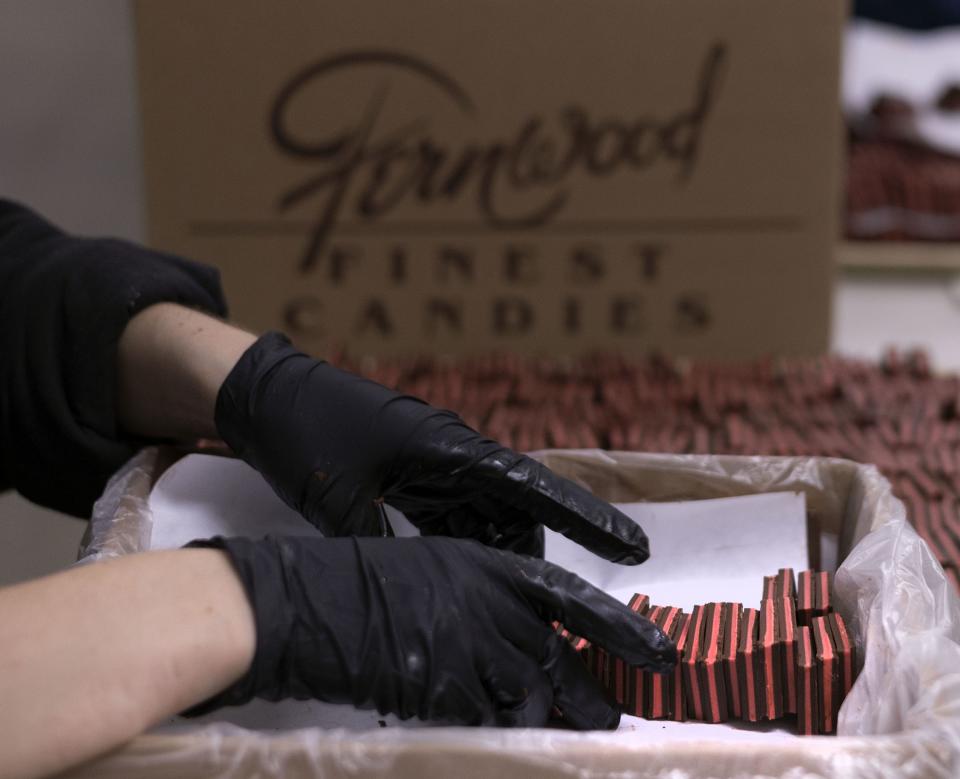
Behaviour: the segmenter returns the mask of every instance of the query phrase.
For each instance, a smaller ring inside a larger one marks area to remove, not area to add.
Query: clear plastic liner
[[[148,550],[153,526],[149,505],[149,494],[160,475],[183,453],[179,449],[150,447],[143,449],[128,461],[109,481],[103,493],[93,506],[92,518],[82,539],[77,564],[83,564]]]
[[[814,534],[837,536],[841,563],[835,576],[835,602],[852,629],[863,669],[840,711],[837,736],[807,737],[786,741],[638,741],[628,733],[579,733],[550,729],[519,731],[463,728],[389,729],[368,732],[310,729],[281,732],[256,732],[222,724],[195,729],[170,729],[141,736],[123,749],[68,774],[74,777],[348,777],[364,776],[523,777],[657,777],[679,779],[702,777],[960,777],[960,601],[935,558],[905,519],[904,509],[876,468],[836,459],[665,455],[587,451],[545,451],[534,456],[611,502],[699,499],[777,490],[803,490]],[[98,504],[81,555],[86,562],[147,549],[151,524],[146,496],[172,455],[160,450],[145,450],[113,478]]]

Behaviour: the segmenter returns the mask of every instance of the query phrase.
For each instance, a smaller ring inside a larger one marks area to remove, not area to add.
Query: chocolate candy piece
[[[809,626],[813,617],[823,616],[832,610],[830,596],[831,582],[828,572],[807,570],[799,574],[796,600],[798,624]]]
[[[815,581],[816,585],[815,590],[816,594],[815,603],[815,616],[822,616],[832,612],[831,590],[832,578],[828,572],[824,571],[817,571],[815,577]]]
[[[737,664],[741,695],[742,716],[746,721],[755,722],[761,720],[761,712],[759,688],[759,655],[757,651],[757,642],[759,615],[758,609],[744,608],[741,616],[740,633],[737,655]]]
[[[644,695],[643,704],[640,715],[646,718],[651,718],[651,712],[653,708],[653,685],[655,674],[649,671],[638,671],[643,677],[643,687]],[[660,619],[665,607],[657,606],[652,606],[648,609],[646,617],[659,626]]]
[[[728,603],[722,603],[723,641],[721,649],[721,658],[727,695],[727,699],[730,716],[738,719],[742,717],[741,695],[740,682],[737,661],[743,607],[740,603]]]
[[[687,703],[683,680],[684,672],[684,662],[689,653],[689,644],[690,626],[692,622],[692,615],[682,613],[677,622],[675,634],[675,642],[677,650],[678,662],[673,672],[673,701],[671,709],[671,718],[676,721],[687,721]]]
[[[763,589],[761,601],[772,599],[775,597],[776,589],[776,576],[764,576],[763,583]]]
[[[796,587],[794,577],[794,572],[792,568],[780,568],[776,578],[776,583],[775,596],[781,598],[785,598],[796,599]]]
[[[758,636],[760,711],[762,718],[772,720],[780,718],[783,714],[782,644],[777,617],[776,601],[771,599],[762,602],[758,622]]]
[[[783,680],[784,699],[783,706],[784,711],[791,714],[797,712],[796,671],[797,636],[797,626],[795,602],[792,598],[780,598],[775,603],[777,610],[779,633],[782,645],[782,663],[781,673]]]
[[[856,673],[855,647],[842,616],[835,612],[831,612],[825,618],[830,629],[838,659],[840,683],[840,704],[849,692],[855,679]]]
[[[688,639],[689,653],[683,658],[683,677],[686,696],[688,718],[703,721],[704,717],[703,691],[697,671],[697,663],[700,655],[703,642],[704,622],[704,608],[697,604],[692,610]]]
[[[558,622],[554,621],[553,625],[558,634],[569,642],[583,662],[587,665],[588,670],[592,671],[594,664],[594,656],[596,650],[587,639],[575,635],[571,633]]]
[[[834,732],[836,727],[836,716],[839,709],[841,693],[839,663],[833,636],[826,617],[814,617],[811,626],[815,646],[818,683],[820,690],[821,709],[820,732],[825,734]]]
[[[646,716],[648,692],[648,673],[636,666],[630,666],[627,675],[627,688],[623,708],[626,713],[633,716],[642,717]]]
[[[796,601],[797,607],[797,616],[799,625],[809,626],[810,619],[812,618],[812,613],[814,600],[813,595],[813,576],[814,572],[809,570],[799,572],[798,581],[798,589]]]
[[[648,700],[647,717],[651,719],[666,719],[671,717],[674,703],[674,673],[665,674],[649,673],[648,680],[649,695]],[[671,640],[675,636],[678,622],[683,613],[678,607],[663,607],[658,609],[656,615],[651,618],[664,632]]]
[[[794,580],[794,573],[792,568],[781,568],[775,576],[765,576],[763,589],[762,600],[781,598],[797,598],[796,586]]]
[[[645,715],[646,708],[645,697],[647,678],[644,671],[636,666],[626,666],[621,695],[622,699],[621,703],[625,712],[631,715],[640,717]],[[644,594],[636,593],[630,599],[627,604],[630,609],[639,614],[647,615],[649,608],[649,597]]]
[[[820,697],[815,648],[811,628],[802,625],[798,630],[796,682],[797,694],[797,733],[803,735],[812,735],[820,732]]]
[[[575,651],[583,657],[592,645],[587,639],[581,637],[570,635],[570,641]]]
[[[608,689],[612,696],[622,708],[627,700],[628,690],[628,668],[626,662],[618,656],[611,656],[610,670],[608,680]]]
[[[699,650],[700,654],[697,663],[703,706],[703,721],[708,722],[722,722],[728,720],[728,708],[725,682],[722,663],[723,615],[721,603],[708,603],[703,608],[703,634]]]
[[[627,604],[630,609],[638,614],[645,615],[650,607],[649,598],[646,594],[635,593],[630,599]]]

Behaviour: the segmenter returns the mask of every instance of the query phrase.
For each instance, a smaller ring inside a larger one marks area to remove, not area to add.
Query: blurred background
[[[960,26],[959,2],[890,2],[858,2],[845,37],[841,95],[847,147],[830,348],[836,353],[876,360],[890,347],[926,349],[935,372],[960,372]],[[126,0],[3,0],[0,4],[0,106],[0,195],[22,201],[71,231],[146,240],[146,228],[133,9]],[[85,523],[30,505],[15,494],[0,495],[0,586],[61,568],[73,561]]]

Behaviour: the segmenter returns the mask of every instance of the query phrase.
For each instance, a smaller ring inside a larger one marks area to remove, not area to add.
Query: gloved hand
[[[612,561],[636,565],[648,557],[647,537],[639,526],[616,509],[537,462],[476,433],[456,415],[299,353],[280,333],[265,334],[245,352],[222,385],[216,402],[215,423],[222,438],[238,455],[261,472],[281,498],[329,536],[356,535],[385,535],[389,533],[381,505],[384,501],[404,513],[426,535],[444,535],[476,539],[491,546],[542,556],[542,523]]]
[[[556,705],[569,725],[579,729],[615,728],[620,715],[568,643],[550,627],[553,619],[633,664],[666,673],[676,662],[676,648],[654,624],[568,571],[536,558],[495,550],[472,541],[444,538],[357,538],[345,539],[268,537],[262,540],[215,538],[190,545],[223,549],[229,555],[253,607],[258,645],[251,668],[237,683],[187,714],[199,714],[259,697],[269,700],[292,698],[351,704],[400,716],[470,725],[541,726]]]

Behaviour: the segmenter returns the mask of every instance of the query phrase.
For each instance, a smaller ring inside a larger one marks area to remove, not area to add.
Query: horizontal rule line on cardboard
[[[396,221],[380,223],[351,222],[337,225],[333,231],[342,234],[362,235],[471,233],[485,235],[498,232],[509,233],[592,233],[609,232],[626,233],[649,232],[795,232],[804,228],[804,220],[791,216],[761,217],[671,218],[639,220],[579,220],[563,221],[535,227],[492,225],[480,222],[436,221]],[[315,229],[315,222],[306,221],[270,220],[228,220],[206,219],[189,221],[188,226],[190,233],[196,236],[261,235],[305,234]]]

